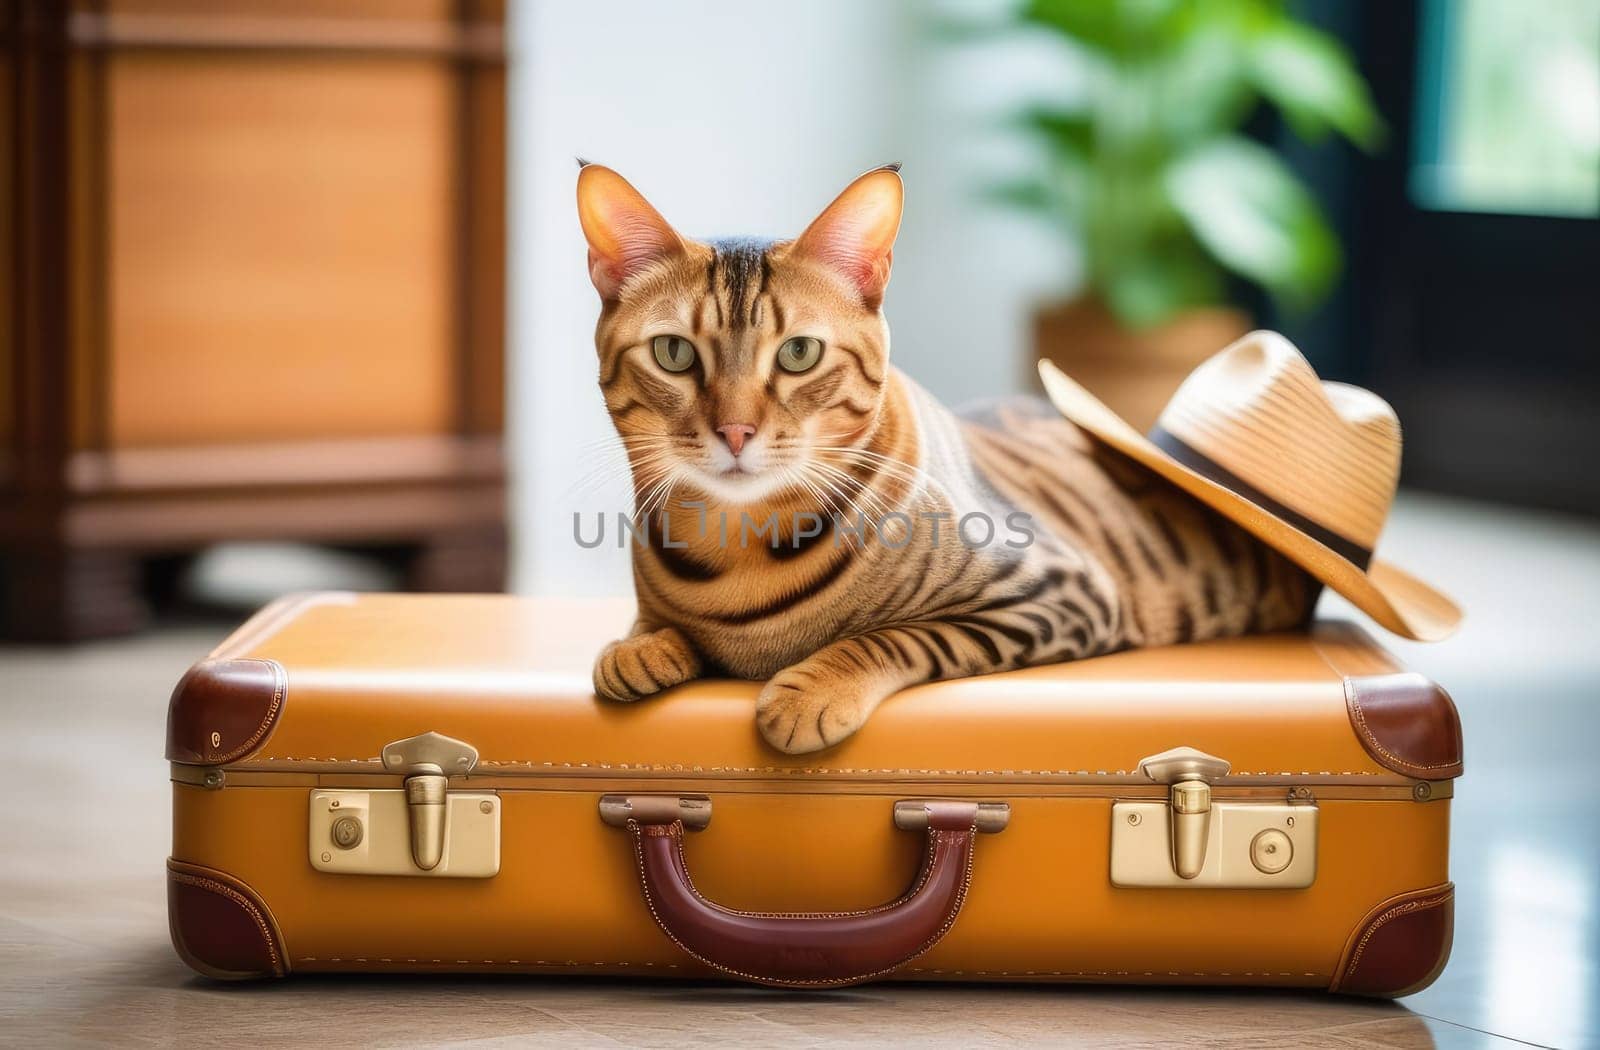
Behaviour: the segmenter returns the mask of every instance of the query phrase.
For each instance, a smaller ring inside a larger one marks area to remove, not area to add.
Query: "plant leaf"
[[[1091,117],[1087,112],[1037,108],[1031,108],[1020,116],[1019,123],[1024,127],[1044,137],[1056,151],[1067,153],[1079,158],[1088,156],[1094,147],[1094,129]]]
[[[1221,279],[1216,266],[1186,235],[1179,242],[1168,241],[1130,258],[1113,272],[1102,275],[1098,283],[1108,306],[1117,317],[1132,327],[1143,328],[1164,322],[1183,309],[1217,301],[1222,295]]]
[[[1164,180],[1174,206],[1201,244],[1227,268],[1262,285],[1292,309],[1308,309],[1327,294],[1342,264],[1338,244],[1314,200],[1277,156],[1260,145],[1236,136],[1206,144],[1178,158],[1168,169]]]
[[[1042,179],[1020,178],[984,186],[981,191],[982,198],[994,203],[1029,211],[1052,211],[1058,209],[1061,204],[1059,188]]]
[[[1082,45],[1105,54],[1123,56],[1148,50],[1151,44],[1171,34],[1184,8],[1183,0],[1027,0],[1016,15],[1021,21],[1045,26],[1070,37]]]
[[[1331,127],[1363,149],[1371,150],[1381,143],[1385,130],[1365,83],[1342,46],[1331,36],[1285,18],[1275,20],[1253,38],[1248,63],[1250,80],[1261,93],[1281,108],[1287,120],[1302,139],[1319,139]]]
[[[1161,123],[1180,145],[1236,127],[1255,100],[1253,89],[1243,70],[1245,45],[1232,23],[1216,18],[1202,19],[1177,43],[1169,60],[1161,66]]]

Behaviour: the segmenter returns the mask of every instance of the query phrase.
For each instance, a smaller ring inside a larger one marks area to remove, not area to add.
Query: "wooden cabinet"
[[[141,619],[140,566],[229,539],[288,539],[382,547],[406,557],[413,586],[426,589],[499,590],[506,571],[502,439],[504,272],[504,45],[500,5],[446,0],[79,0],[0,0],[5,49],[0,80],[0,197],[8,220],[0,226],[0,526],[7,633],[73,638],[128,629]]]

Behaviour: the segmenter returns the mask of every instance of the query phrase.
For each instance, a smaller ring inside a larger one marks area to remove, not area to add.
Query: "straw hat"
[[[1351,385],[1321,381],[1301,353],[1282,335],[1262,330],[1243,337],[1199,366],[1174,394],[1149,435],[1144,436],[1047,360],[1038,365],[1049,398],[1067,418],[1110,446],[1148,466],[1285,555],[1389,629],[1408,638],[1430,642],[1448,636],[1460,622],[1460,610],[1449,598],[1395,567],[1371,557],[1396,491],[1401,455],[1401,429],[1393,409],[1374,393]]]

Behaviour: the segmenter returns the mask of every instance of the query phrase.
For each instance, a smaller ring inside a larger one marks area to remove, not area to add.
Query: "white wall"
[[[520,591],[573,594],[623,592],[629,588],[626,551],[581,549],[572,541],[572,513],[628,508],[620,460],[592,452],[610,432],[597,387],[592,332],[599,306],[586,276],[584,245],[574,212],[575,156],[621,170],[687,236],[754,235],[792,236],[857,173],[890,160],[904,161],[909,204],[887,303],[896,362],[950,402],[1018,389],[1023,372],[1029,302],[1062,281],[1060,248],[1019,221],[980,207],[976,198],[978,159],[1006,154],[980,113],[1024,84],[1039,61],[1000,62],[948,56],[931,44],[923,3],[837,0],[781,4],[706,1],[544,2],[514,5],[511,98],[511,347],[509,409],[513,463],[514,585]],[[597,488],[584,480],[608,464],[615,476]]]

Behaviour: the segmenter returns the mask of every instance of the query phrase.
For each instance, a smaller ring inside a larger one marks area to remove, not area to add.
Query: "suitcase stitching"
[[[277,715],[285,696],[287,683],[285,670],[276,660],[264,659],[259,661],[268,665],[274,676],[274,694],[270,705],[257,730],[242,744],[229,753],[218,758],[217,762],[228,762],[247,753],[259,743],[273,726]]]
[[[381,958],[375,961],[380,964],[473,965],[501,965],[567,967],[667,968],[676,970],[680,964],[670,963],[611,961],[558,961],[537,959],[533,960],[510,959],[504,960],[454,960],[407,958],[401,959]],[[301,963],[314,963],[318,962],[341,963],[348,961],[366,963],[373,961],[365,958],[346,959],[342,957],[300,957],[294,961]]]
[[[919,967],[905,967],[903,973],[982,977],[992,976],[1007,977],[1135,977],[1300,977],[1325,979],[1330,975],[1310,972],[1296,973],[1288,971],[1221,971],[1213,972],[1191,971],[1078,971],[1044,970],[1013,971],[1007,970],[959,970]],[[402,959],[382,958],[375,961],[382,964],[500,965],[535,966],[570,968],[588,967],[655,968],[678,969],[680,964],[662,962],[521,960],[517,959],[469,961],[409,958]],[[369,961],[365,959],[346,960],[341,957],[301,957],[293,961],[300,963]]]
[[[766,773],[802,776],[844,774],[891,774],[929,776],[996,776],[1091,777],[1133,777],[1129,771],[1049,770],[974,770],[851,767],[696,767],[668,766],[637,763],[572,762],[499,760],[480,760],[475,767],[522,768],[626,770],[640,772],[708,773]],[[1262,776],[1352,776],[1378,777],[1386,774],[1367,770],[1323,771],[1261,770],[1236,770],[1229,775],[1239,777]],[[247,766],[256,762],[323,762],[347,764],[381,764],[381,759],[302,756],[262,756],[240,765]]]
[[[1001,970],[952,970],[928,968],[906,968],[905,973],[957,976],[1044,977],[1228,977],[1254,978],[1259,977],[1301,977],[1325,979],[1329,975],[1309,972],[1299,973],[1284,971],[1275,972],[1267,971],[1212,972],[1190,971],[1076,971],[1042,970],[1017,971]]]
[[[262,935],[269,953],[269,958],[275,971],[280,969],[281,964],[271,931],[259,910],[251,900],[231,887],[216,880],[174,870],[169,873],[180,883],[192,885],[211,892],[220,893],[243,907],[254,921]]]

